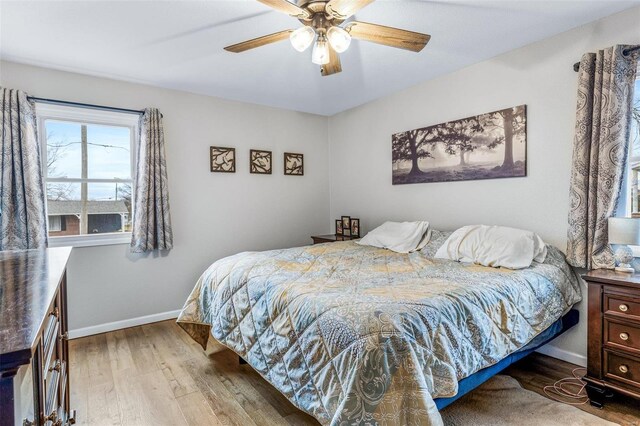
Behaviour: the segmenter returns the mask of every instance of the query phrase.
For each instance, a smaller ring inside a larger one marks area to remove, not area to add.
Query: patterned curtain
[[[161,114],[157,109],[147,108],[140,119],[140,130],[139,145],[137,151],[137,161],[135,183],[135,200],[131,247],[131,252],[147,252],[156,249],[172,249],[173,243],[171,221],[169,207],[168,182],[166,167],[164,133]]]
[[[608,242],[607,219],[615,214],[621,195],[628,154],[631,122],[632,103],[637,64],[637,56],[623,56],[624,46],[619,45],[595,53],[588,53],[582,56],[579,70],[578,97],[570,190],[570,203],[567,254],[567,261],[575,267],[592,268],[612,268],[614,264],[613,254]]]
[[[35,113],[35,105],[28,100],[26,92],[0,87],[0,113],[1,117],[0,142],[0,250],[14,250],[44,248],[48,243],[45,193],[42,173],[41,154],[37,137]]]

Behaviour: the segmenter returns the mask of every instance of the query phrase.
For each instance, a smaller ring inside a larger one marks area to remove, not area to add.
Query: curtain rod
[[[52,99],[33,97],[29,96],[27,100],[43,103],[64,105],[104,110],[111,111],[141,115],[145,112],[142,110],[137,110],[114,107],[82,103],[67,101]]]
[[[627,56],[636,51],[640,50],[640,45],[638,45],[636,46],[624,49],[622,53],[623,53],[624,56]],[[573,66],[574,71],[577,72],[579,71],[580,62],[576,62]]]

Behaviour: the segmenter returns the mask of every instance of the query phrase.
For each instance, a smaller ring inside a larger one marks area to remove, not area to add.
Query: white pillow
[[[532,232],[508,227],[479,225],[471,225],[462,227],[454,232],[436,252],[435,258],[448,259],[465,262],[471,262],[486,266],[497,267],[504,267],[512,269],[520,269],[529,267],[533,261],[543,262],[547,253],[546,245],[538,235]]]
[[[400,253],[407,253],[414,251],[423,246],[427,243],[430,234],[429,223],[425,221],[418,221],[414,222],[386,222],[368,233],[365,237],[356,242],[362,245],[366,245],[388,249]]]

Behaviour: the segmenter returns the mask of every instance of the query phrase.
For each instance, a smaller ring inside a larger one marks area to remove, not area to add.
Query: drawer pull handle
[[[56,412],[54,408],[54,411],[43,419],[45,423],[49,421],[50,421],[55,424],[56,421],[58,420],[57,411]]]
[[[50,421],[51,423],[52,421],[51,426],[62,426],[62,419],[58,417],[57,410],[56,412],[54,408],[54,411],[49,415],[44,418],[45,423]]]
[[[61,362],[60,360],[56,360],[55,364],[51,367],[49,369],[50,373],[52,371],[55,371],[60,372],[61,368]]]
[[[623,364],[619,366],[619,371],[624,374],[626,374],[628,371],[628,366]]]
[[[628,306],[626,304],[623,304],[619,305],[619,310],[622,312],[627,312],[628,310]]]
[[[619,336],[621,340],[626,341],[629,339],[629,334],[625,332],[622,333],[621,332]]]

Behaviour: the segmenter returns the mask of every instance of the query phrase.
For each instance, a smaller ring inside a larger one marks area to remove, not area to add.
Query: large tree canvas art
[[[526,104],[514,107],[422,128],[394,134],[392,138],[392,184],[401,184],[458,181],[526,176]]]

